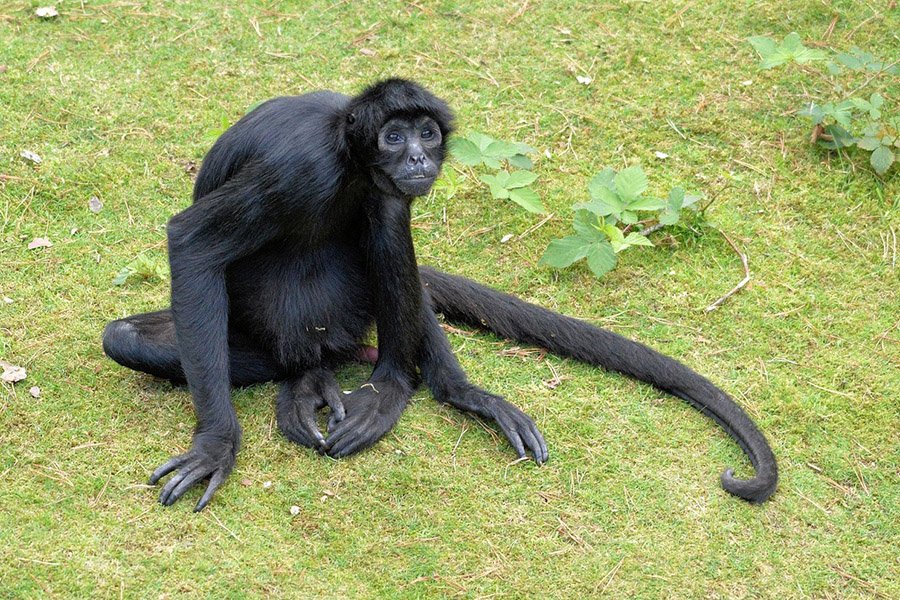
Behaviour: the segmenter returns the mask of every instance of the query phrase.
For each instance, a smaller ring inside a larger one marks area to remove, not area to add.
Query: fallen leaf
[[[505,234],[501,239],[501,243],[507,243],[511,238],[512,240],[513,234]]]
[[[58,16],[58,12],[54,6],[47,6],[43,7],[40,7],[35,10],[35,15],[40,18],[47,19],[53,18]]]
[[[0,375],[0,380],[7,383],[13,383],[24,380],[27,375],[26,370],[22,367],[10,364],[4,361],[0,360],[0,365],[3,369],[3,371]]]
[[[41,393],[41,389],[37,386],[34,386],[29,389],[29,394],[34,398],[40,398]]]
[[[252,486],[253,482],[249,479],[245,478],[240,480],[240,484],[246,487]]]
[[[263,482],[262,486],[264,489],[268,489],[272,487],[272,482],[267,480]]]
[[[2,299],[4,303],[9,304],[13,303],[15,301],[11,298],[6,296],[5,295]]]
[[[362,54],[366,56],[373,57],[377,55],[377,54],[374,50],[367,48],[362,48],[358,51]]]
[[[588,85],[593,81],[591,77],[587,76],[576,75],[576,80],[580,83],[587,86]]]
[[[669,155],[663,152],[659,151],[655,151],[654,154],[657,158],[662,159],[660,160],[665,159],[669,157]]]
[[[296,505],[292,505],[289,510],[290,510],[290,514],[293,516],[297,516],[300,512],[300,507]]]
[[[28,245],[28,250],[45,247],[50,247],[54,244],[47,238],[37,237],[32,240]]]
[[[97,196],[92,196],[89,200],[88,206],[90,211],[94,213],[98,213],[103,208],[103,204]]]
[[[30,150],[23,150],[20,154],[21,157],[36,164],[40,164],[42,162],[42,158],[34,152]]]
[[[1,74],[5,73],[8,69],[7,65],[0,65],[0,74]]]

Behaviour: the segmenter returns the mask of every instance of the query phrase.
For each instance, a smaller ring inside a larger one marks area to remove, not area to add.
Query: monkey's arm
[[[388,196],[375,197],[369,207],[368,264],[369,283],[375,296],[375,316],[378,338],[378,360],[369,381],[344,399],[346,417],[338,423],[333,419],[329,424],[328,454],[334,457],[346,456],[372,445],[393,427],[405,408],[417,384],[417,355],[422,333],[421,314],[421,288],[410,229],[410,203],[408,199]]]
[[[436,400],[495,421],[506,436],[520,458],[524,457],[527,449],[532,453],[536,462],[540,465],[548,459],[548,450],[543,437],[530,417],[518,408],[501,397],[490,393],[470,383],[452,351],[450,344],[431,308],[431,304],[426,290],[422,313],[424,329],[420,354],[420,363],[423,377]]]
[[[275,235],[278,222],[259,177],[252,165],[248,165],[226,183],[171,219],[167,228],[171,274],[172,310],[182,365],[192,397],[198,424],[189,451],[166,462],[151,475],[150,483],[154,484],[170,472],[178,471],[161,490],[160,502],[170,506],[196,483],[207,477],[211,480],[195,510],[201,510],[231,471],[240,442],[241,430],[231,403],[228,346],[228,300],[226,292],[225,269],[229,263],[256,250]]]

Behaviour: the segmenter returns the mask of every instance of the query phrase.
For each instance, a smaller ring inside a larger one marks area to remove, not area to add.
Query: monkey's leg
[[[185,378],[181,363],[171,311],[167,310],[138,314],[110,322],[103,331],[103,346],[105,354],[121,365],[178,383],[185,383]],[[233,386],[244,386],[283,378],[284,374],[273,358],[263,351],[254,347],[241,334],[233,333],[229,336],[230,379]]]

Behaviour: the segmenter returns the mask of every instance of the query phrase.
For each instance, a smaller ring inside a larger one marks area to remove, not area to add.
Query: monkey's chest
[[[323,358],[333,354],[351,353],[370,328],[372,321],[372,298],[367,287],[363,259],[358,250],[346,245],[331,245],[316,250],[298,251],[288,248],[271,248],[231,265],[228,270],[229,313],[232,326],[238,327],[271,352],[286,367],[305,367],[320,364]]]

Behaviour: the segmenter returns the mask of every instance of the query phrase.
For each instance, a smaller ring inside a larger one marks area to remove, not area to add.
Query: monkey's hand
[[[463,389],[451,394],[441,400],[463,410],[494,420],[507,438],[519,457],[524,459],[527,450],[531,452],[536,463],[541,464],[547,461],[549,456],[546,442],[531,418],[518,408],[501,397],[490,393],[473,385],[469,385]]]
[[[279,429],[289,440],[321,452],[326,450],[326,440],[318,428],[316,421],[316,412],[326,404],[331,410],[331,417],[336,423],[344,420],[345,412],[339,386],[332,372],[325,369],[317,368],[305,372],[301,377],[283,383],[276,402],[276,418]]]
[[[169,460],[154,471],[148,482],[153,486],[164,476],[174,471],[178,471],[163,487],[159,500],[164,506],[169,506],[176,502],[188,489],[201,480],[209,478],[209,483],[202,497],[194,509],[195,513],[202,510],[209,502],[217,489],[232,471],[240,442],[240,429],[235,432],[227,434],[208,432],[197,432],[194,436],[191,448],[185,453]]]
[[[329,436],[326,441],[327,454],[335,458],[347,456],[371,446],[393,428],[406,406],[412,392],[404,386],[395,383],[383,382],[368,382],[344,398],[345,418],[338,422],[333,413],[328,425]]]

